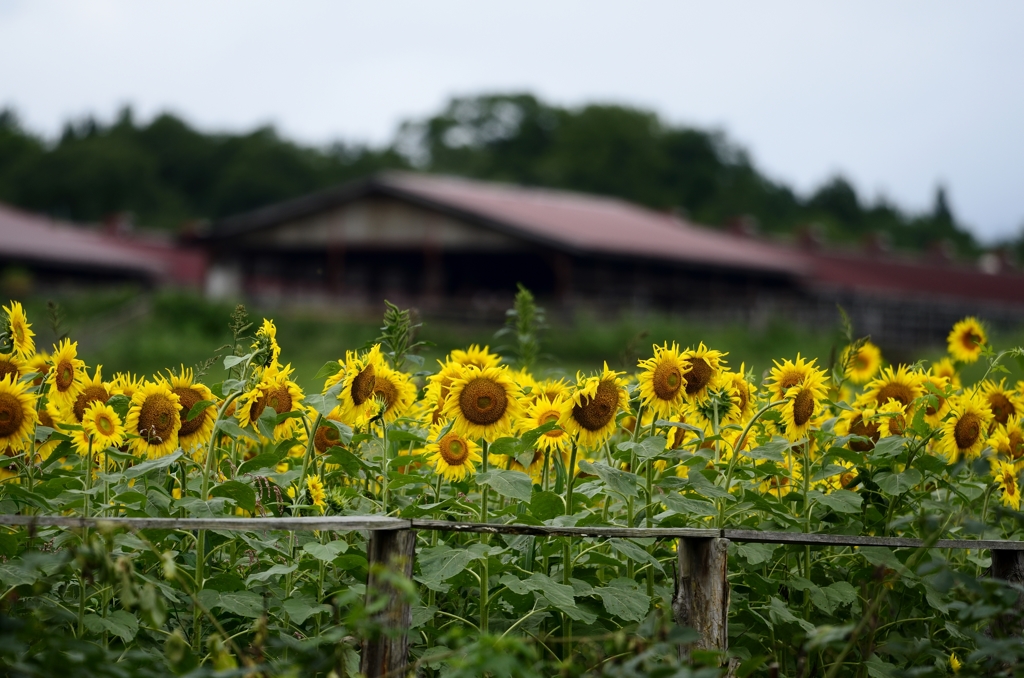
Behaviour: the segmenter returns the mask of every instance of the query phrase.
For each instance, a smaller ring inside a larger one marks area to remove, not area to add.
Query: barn
[[[881,341],[915,344],[939,340],[958,317],[978,312],[1000,326],[1015,324],[1024,316],[1024,276],[1013,270],[943,259],[785,243],[696,225],[676,214],[659,212],[613,198],[432,175],[392,172],[221,220],[197,236],[208,255],[207,293],[215,297],[244,297],[266,304],[324,304],[351,309],[378,308],[384,298],[438,317],[493,319],[505,310],[519,281],[529,287],[557,315],[569,315],[582,309],[596,314],[655,311],[746,323],[755,328],[782,316],[807,325],[834,326],[837,302],[843,304],[858,325]]]

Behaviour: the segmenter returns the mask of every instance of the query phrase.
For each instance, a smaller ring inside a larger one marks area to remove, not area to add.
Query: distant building
[[[215,297],[245,296],[256,300],[377,307],[384,298],[421,308],[425,313],[458,316],[492,316],[507,307],[518,281],[530,287],[554,312],[654,310],[739,321],[759,327],[776,316],[825,327],[835,324],[837,301],[847,307],[860,332],[870,332],[880,341],[917,343],[938,338],[963,314],[978,313],[1001,325],[1018,321],[1024,308],[1024,275],[994,271],[990,260],[985,271],[944,261],[907,259],[880,252],[860,253],[824,251],[819,245],[797,247],[698,226],[673,214],[657,212],[613,198],[412,173],[389,173],[222,220],[198,237],[209,256],[206,290]]]
[[[204,253],[200,250],[184,248],[171,235],[128,233],[61,221],[0,204],[0,277],[15,275],[26,278],[26,283],[34,288],[78,287],[133,282],[148,287],[169,284],[201,288],[206,276]]]

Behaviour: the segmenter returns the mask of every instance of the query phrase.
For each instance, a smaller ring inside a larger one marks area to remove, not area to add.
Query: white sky
[[[403,119],[433,113],[452,95],[528,90],[556,104],[575,105],[596,101],[626,103],[657,110],[667,121],[724,129],[770,175],[807,192],[838,171],[847,175],[867,198],[885,195],[910,210],[929,208],[938,181],[948,185],[954,212],[986,240],[1016,234],[1024,220],[1024,69],[1024,3],[961,3],[932,0],[921,2],[621,2],[585,1],[447,2],[191,1],[97,1],[0,0],[0,106],[13,105],[29,128],[54,136],[66,119],[92,113],[108,120],[126,102],[144,118],[168,109],[206,130],[242,130],[271,121],[287,135],[314,144],[338,139],[385,143]]]

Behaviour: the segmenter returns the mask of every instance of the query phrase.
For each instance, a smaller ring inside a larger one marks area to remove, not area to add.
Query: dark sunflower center
[[[1003,482],[1006,494],[1013,497],[1017,491],[1017,485],[1015,476],[1011,473],[1003,473]]]
[[[749,392],[745,383],[739,383],[737,386],[737,391],[739,395],[739,408],[741,412],[746,410],[749,400]]]
[[[11,380],[12,382],[17,380],[19,373],[17,366],[11,361],[0,359],[0,380],[2,380],[10,375],[14,375]]]
[[[37,412],[38,417],[39,425],[51,428],[55,428],[53,420],[48,411],[44,409],[39,409]]]
[[[907,385],[895,382],[891,382],[884,385],[879,391],[876,399],[879,406],[885,405],[890,398],[896,400],[905,407],[908,407],[914,399],[912,391]]]
[[[180,436],[187,436],[196,432],[201,428],[208,415],[206,411],[201,411],[193,420],[187,420],[188,415],[194,405],[202,400],[201,394],[197,391],[191,388],[183,387],[177,387],[171,390],[179,397],[181,426],[179,433]]]
[[[467,443],[456,434],[452,433],[448,433],[439,442],[439,452],[443,460],[451,466],[461,466],[467,461],[469,454],[469,449]]]
[[[902,436],[906,429],[906,422],[905,417],[901,414],[896,414],[889,419],[889,429],[891,433],[898,436]]]
[[[105,436],[111,436],[116,431],[116,427],[114,423],[107,414],[100,414],[95,420],[95,426],[100,433]]]
[[[163,394],[158,393],[148,396],[140,409],[138,426],[140,437],[152,444],[159,444],[171,438],[174,433],[174,427],[177,411],[175,404]]]
[[[279,414],[292,411],[292,398],[286,386],[277,386],[267,391],[265,398],[265,405],[272,408]]]
[[[333,447],[341,446],[340,439],[340,433],[337,427],[325,420],[318,428],[314,440],[314,444],[318,452],[324,453]]]
[[[598,431],[608,424],[615,416],[619,401],[619,394],[617,386],[611,381],[603,381],[598,385],[594,397],[581,399],[581,404],[573,406],[572,416],[581,426],[589,431]]]
[[[982,344],[982,338],[977,334],[973,332],[968,332],[962,335],[962,343],[967,350],[974,351]]]
[[[73,364],[69,360],[65,359],[57,364],[55,382],[57,390],[63,392],[68,390],[73,385],[75,372]]]
[[[934,416],[938,410],[941,410],[945,403],[945,399],[941,396],[934,396],[937,400],[937,407],[935,407],[930,404],[926,407],[926,414],[929,416]]]
[[[866,369],[869,365],[868,360],[863,354],[859,353],[855,357],[853,363],[853,368],[857,370],[862,370]]]
[[[351,387],[351,395],[354,403],[358,406],[363,404],[373,394],[376,380],[375,369],[373,365],[367,365],[364,369],[357,374],[353,379]]]
[[[855,474],[851,472],[845,472],[840,475],[840,481],[841,487],[846,488],[850,487],[856,478]]]
[[[798,426],[803,426],[810,420],[814,413],[815,407],[815,402],[813,394],[810,390],[804,390],[800,391],[796,396],[793,403],[794,423]]]
[[[854,435],[861,436],[869,439],[869,441],[850,441],[850,449],[859,452],[865,452],[871,450],[880,437],[878,424],[874,422],[865,422],[860,414],[855,416],[850,427],[850,433]]]
[[[1008,434],[1010,456],[1015,460],[1020,458],[1024,453],[1024,438],[1018,430],[1014,430]]]
[[[691,369],[685,376],[685,391],[688,395],[692,396],[698,393],[705,388],[711,380],[713,375],[713,369],[705,359],[701,358],[692,358],[689,363]]]
[[[85,387],[81,393],[77,396],[73,409],[74,416],[79,423],[82,422],[86,408],[93,402],[99,401],[105,404],[109,398],[107,390],[101,385],[90,385]]]
[[[981,425],[981,421],[979,417],[973,413],[968,412],[961,417],[956,423],[954,429],[954,437],[957,447],[962,450],[971,448],[980,439]]]
[[[6,438],[18,432],[24,420],[24,414],[20,400],[15,396],[9,393],[4,393],[0,395],[0,438]]]
[[[684,382],[679,367],[675,364],[667,362],[662,362],[656,367],[652,380],[653,389],[657,397],[661,400],[673,400],[677,395]]]
[[[1016,413],[1014,406],[1004,394],[1000,393],[991,393],[988,398],[989,405],[996,421],[1000,424],[1005,425],[1009,417]]]
[[[497,422],[504,414],[508,405],[508,397],[504,389],[491,379],[484,377],[478,377],[466,384],[460,395],[459,402],[461,413],[471,423],[479,425],[488,425]]]
[[[386,403],[386,410],[391,410],[398,400],[399,397],[398,390],[393,382],[389,379],[376,379],[375,386],[373,392],[374,396],[383,398]]]
[[[789,373],[783,375],[779,380],[777,386],[780,394],[784,395],[786,391],[794,386],[799,385],[802,381],[801,375],[797,373]]]

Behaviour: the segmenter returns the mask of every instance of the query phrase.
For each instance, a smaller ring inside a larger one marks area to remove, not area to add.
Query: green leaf
[[[831,602],[836,606],[843,605],[853,605],[858,599],[857,590],[847,581],[839,580],[822,589]]]
[[[116,394],[108,399],[106,404],[112,407],[118,415],[122,422],[126,420],[131,403],[131,399],[123,394]]]
[[[348,548],[347,542],[340,540],[336,540],[324,545],[317,542],[308,542],[303,546],[303,550],[319,560],[329,563],[333,561],[337,556],[346,552]]]
[[[14,558],[18,550],[18,541],[16,535],[9,533],[0,533],[0,556],[9,559]]]
[[[185,421],[191,421],[197,418],[201,414],[210,406],[215,404],[215,401],[211,400],[200,400],[192,406],[186,416]]]
[[[235,480],[231,480],[216,486],[210,491],[210,495],[216,497],[227,497],[233,499],[238,506],[250,512],[254,512],[256,505],[256,496],[255,491],[251,486]]]
[[[717,516],[719,512],[711,502],[684,497],[674,492],[664,494],[661,498],[670,511],[683,515],[702,517]]]
[[[287,453],[285,450],[280,451],[264,452],[241,464],[238,471],[239,476],[264,469],[275,467],[283,460]]]
[[[117,610],[109,613],[106,618],[93,614],[85,615],[82,621],[89,631],[98,635],[105,631],[120,638],[123,642],[128,643],[133,640],[138,630],[138,621],[134,615],[122,610]]]
[[[820,503],[838,513],[859,513],[861,510],[862,498],[858,493],[847,490],[837,490],[824,495],[815,492],[810,495]]]
[[[183,452],[179,449],[172,453],[158,458],[145,461],[129,468],[125,470],[123,475],[125,479],[129,479],[137,478],[151,471],[163,469],[168,467],[183,456]]]
[[[341,369],[341,364],[337,361],[332,360],[325,363],[316,374],[313,378],[315,380],[325,379],[338,373]]]
[[[618,450],[628,451],[632,451],[639,459],[644,460],[654,458],[665,454],[666,450],[667,439],[663,436],[653,436],[645,439],[639,442],[623,442],[618,445]]]
[[[531,450],[535,447],[538,440],[545,434],[559,427],[558,423],[554,421],[544,424],[523,434],[520,439],[520,443],[523,450]]]
[[[579,469],[586,473],[598,476],[611,490],[625,497],[638,497],[639,478],[635,474],[613,468],[604,464],[585,461],[579,461]]]
[[[218,607],[229,613],[249,618],[259,618],[263,612],[263,597],[256,593],[251,591],[211,592],[216,594],[215,600],[212,605],[207,606],[212,608]],[[208,593],[204,589],[203,594]]]
[[[478,484],[488,485],[501,495],[523,501],[530,501],[532,494],[532,481],[529,475],[519,471],[493,469],[476,475],[476,480]]]
[[[369,469],[369,466],[361,459],[342,447],[332,447],[327,452],[326,462],[340,465],[347,475],[352,476],[357,476],[362,469]]]
[[[806,632],[810,632],[814,630],[814,625],[806,620],[798,617],[793,614],[782,600],[773,596],[771,598],[768,610],[772,622],[776,624],[785,623],[795,623],[800,625]]]
[[[880,472],[873,479],[882,491],[891,496],[897,496],[906,492],[921,482],[922,478],[922,474],[914,468],[910,468],[905,471],[900,473]]]
[[[873,654],[863,662],[868,674],[872,678],[893,678],[898,675],[904,675],[894,664],[883,661],[877,655]]]
[[[503,575],[499,581],[515,593],[522,595],[529,592],[539,591],[557,608],[574,605],[574,590],[572,586],[559,583],[555,581],[548,576],[540,573],[534,573],[524,580],[509,574]]]
[[[215,427],[214,434],[222,433],[231,437],[236,440],[244,437],[258,444],[262,442],[252,431],[241,428],[234,419],[226,418],[218,421]]]
[[[246,580],[246,585],[248,586],[255,582],[264,582],[269,581],[272,577],[276,577],[288,574],[295,571],[298,567],[298,563],[293,563],[288,565],[280,564],[273,566],[264,571],[252,574]]]
[[[466,569],[470,562],[485,557],[487,546],[482,544],[475,544],[469,549],[453,549],[445,545],[423,549],[416,555],[421,571],[421,576],[424,581],[435,582],[445,581]]]
[[[772,544],[746,543],[735,543],[736,553],[745,559],[751,565],[757,565],[761,563],[769,561],[778,545]]]
[[[282,610],[287,613],[291,621],[297,624],[301,624],[308,618],[314,614],[322,612],[331,612],[332,608],[330,606],[321,604],[315,604],[313,599],[308,597],[293,597],[286,600],[282,603]]]
[[[898,436],[890,436],[881,439],[876,443],[871,453],[873,457],[897,457],[903,452],[908,442],[906,438]]]
[[[640,622],[644,619],[650,607],[650,598],[642,592],[639,585],[636,581],[625,578],[617,578],[610,581],[608,586],[594,589],[594,594],[600,597],[607,612],[612,615],[628,621]]]
[[[630,540],[617,538],[611,538],[609,543],[613,550],[625,557],[636,562],[643,563],[647,563],[664,575],[664,569],[660,562],[643,548]]]
[[[886,567],[895,571],[902,577],[909,580],[916,581],[917,577],[899,560],[896,554],[892,549],[885,547],[859,547],[859,552],[873,565]]]
[[[545,521],[564,514],[565,512],[565,503],[561,496],[551,491],[542,491],[532,495],[530,502],[530,511],[533,516],[539,520]]]
[[[229,370],[234,367],[245,362],[251,358],[253,354],[252,353],[241,356],[229,355],[224,357],[223,364],[225,370]]]
[[[792,445],[789,441],[777,439],[773,439],[772,441],[763,445],[757,447],[747,452],[743,452],[743,456],[757,460],[767,460],[782,463],[786,462],[784,454]]]
[[[687,476],[687,488],[706,498],[723,498],[734,500],[737,498],[724,489],[712,483],[699,471],[692,469]]]

